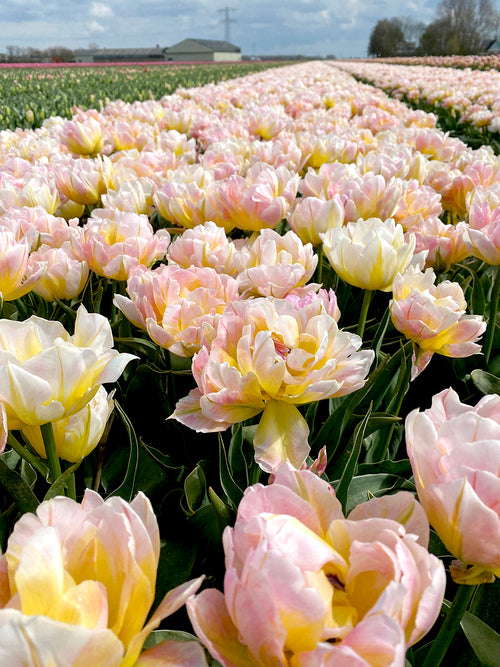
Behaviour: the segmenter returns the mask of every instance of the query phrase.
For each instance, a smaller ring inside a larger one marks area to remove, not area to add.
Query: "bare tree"
[[[409,16],[404,17],[400,17],[399,19],[402,31],[403,31],[405,41],[411,44],[419,44],[422,35],[426,28],[426,23],[417,20]]]
[[[480,53],[484,48],[485,43],[495,35],[499,19],[498,13],[493,6],[491,0],[441,0],[437,10],[437,20],[442,22],[441,26],[448,26],[455,47],[452,53],[463,54],[469,54]]]

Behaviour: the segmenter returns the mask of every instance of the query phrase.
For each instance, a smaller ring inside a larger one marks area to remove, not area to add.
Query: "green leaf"
[[[29,486],[16,471],[10,469],[0,457],[0,482],[12,497],[21,513],[35,512],[39,504],[38,500]]]
[[[152,355],[155,355],[157,352],[157,345],[150,340],[149,339],[145,339],[133,337],[114,337],[115,343],[118,343],[144,354],[148,352]]]
[[[313,450],[319,449],[322,445],[327,445],[329,457],[331,460],[342,440],[344,430],[349,429],[348,438],[355,427],[356,420],[351,420],[355,412],[365,415],[371,403],[373,403],[373,409],[377,411],[386,393],[389,389],[395,372],[401,363],[401,356],[406,354],[406,347],[402,347],[399,351],[390,357],[386,357],[371,374],[363,387],[352,394],[346,396],[338,403],[321,428],[314,440],[312,446]]]
[[[243,491],[235,481],[232,476],[231,472],[229,468],[228,459],[225,449],[223,439],[221,434],[219,434],[219,465],[221,486],[223,490],[234,509],[236,509],[243,496]]]
[[[346,512],[347,514],[356,506],[368,500],[372,497],[377,497],[401,490],[415,491],[415,487],[406,479],[397,475],[381,473],[377,474],[367,474],[353,477],[349,488],[349,492],[346,505]]]
[[[476,616],[466,611],[461,622],[461,626],[474,652],[484,667],[500,667],[500,635]]]
[[[195,636],[187,632],[170,630],[153,630],[145,640],[143,648],[146,649],[152,648],[162,642],[167,640],[171,640],[185,642],[195,641],[201,644],[200,640]]]
[[[203,545],[203,555],[211,556],[219,551],[222,551],[222,533],[228,522],[222,520],[221,515],[216,507],[211,503],[203,506],[191,515],[188,520],[194,527],[198,534],[198,539]]]
[[[156,588],[155,602],[153,607],[156,608],[168,591],[189,580],[195,563],[197,551],[196,544],[183,540],[184,541],[170,540],[162,540],[160,551]]]
[[[72,474],[77,470],[81,463],[83,459],[82,459],[66,469],[51,485],[48,490],[44,497],[44,500],[48,500],[53,498],[57,496],[64,495],[64,490],[67,488],[69,480]]]
[[[363,419],[356,427],[353,440],[352,449],[341,477],[336,489],[336,494],[338,499],[341,503],[344,510],[346,506],[349,487],[353,478],[361,451],[363,440],[365,436],[366,427],[371,415],[371,408]]]
[[[189,473],[184,482],[184,490],[189,512],[193,513],[201,507],[206,496],[206,482],[204,472],[200,465],[198,465]]]
[[[208,489],[208,496],[210,501],[218,515],[220,519],[221,524],[226,525],[230,522],[231,518],[231,512],[229,508],[219,497],[213,489],[210,486]]]
[[[134,495],[139,456],[139,444],[133,426],[128,417],[116,400],[115,402],[115,408],[120,416],[128,434],[129,444],[129,457],[126,471],[124,479],[118,488],[109,494],[109,496],[118,495],[128,501],[132,500]]]
[[[471,377],[474,384],[483,394],[500,394],[500,378],[492,374],[480,369],[476,369],[471,372]]]
[[[234,480],[239,486],[245,488],[249,485],[248,472],[248,465],[243,451],[244,443],[244,432],[242,424],[238,423],[232,427],[232,435],[227,453],[229,469]]]
[[[182,466],[174,465],[171,461],[170,455],[163,452],[152,446],[142,442],[141,439],[141,444],[147,454],[153,459],[162,467],[169,470],[176,470],[183,471],[184,467]]]
[[[412,475],[412,469],[409,459],[405,459],[394,461],[387,459],[382,461],[374,463],[361,463],[358,468],[359,476],[364,475],[382,473],[386,473],[399,476],[407,474]]]

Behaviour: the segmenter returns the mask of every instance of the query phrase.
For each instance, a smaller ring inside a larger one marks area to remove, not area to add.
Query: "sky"
[[[43,49],[53,46],[64,46],[74,49],[95,46],[110,48],[168,47],[186,38],[214,39],[225,40],[229,28],[229,41],[241,48],[242,54],[250,56],[273,55],[335,56],[339,58],[365,57],[371,30],[380,18],[409,17],[427,24],[434,20],[437,0],[413,0],[406,2],[399,0],[253,0],[129,0],[0,0],[0,52],[5,52],[8,45]]]

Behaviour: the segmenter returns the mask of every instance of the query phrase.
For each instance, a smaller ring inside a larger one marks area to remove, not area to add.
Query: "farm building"
[[[165,56],[167,60],[176,61],[203,61],[210,62],[237,61],[241,60],[241,49],[238,47],[226,41],[198,39],[188,38],[172,46],[165,49]]]
[[[88,62],[152,62],[165,60],[165,49],[158,46],[151,48],[108,48],[86,49],[77,49],[75,52],[75,61],[83,63]]]

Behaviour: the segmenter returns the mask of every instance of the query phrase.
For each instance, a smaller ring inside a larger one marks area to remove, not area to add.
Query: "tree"
[[[491,0],[442,0],[437,8],[437,20],[443,22],[439,25],[443,27],[448,26],[450,36],[447,43],[448,47],[448,52],[462,55],[480,53],[484,50],[484,46],[487,41],[495,36],[499,20],[499,14],[493,6]]]
[[[420,38],[420,53],[427,55],[448,55],[459,52],[459,45],[457,37],[452,28],[446,19],[441,18],[434,21],[426,27]]]
[[[53,62],[70,62],[74,60],[74,51],[64,46],[53,46],[45,49],[44,54],[50,60]]]
[[[399,18],[405,41],[410,45],[414,45],[414,49],[419,44],[421,37],[426,28],[426,24],[422,21],[419,21],[411,17],[408,16]]]
[[[397,55],[405,41],[400,19],[396,18],[384,19],[378,21],[372,30],[369,41],[368,50],[368,55],[372,55],[378,57],[388,57]]]

